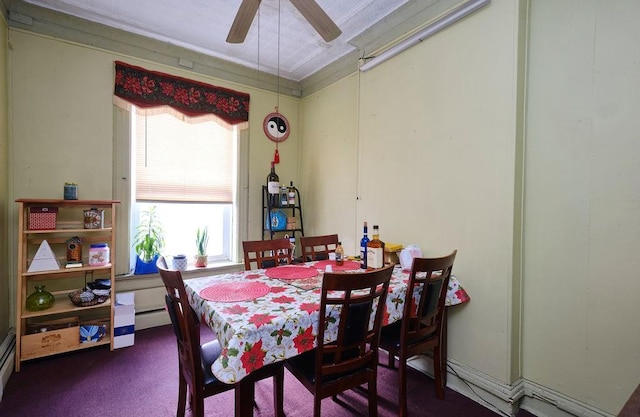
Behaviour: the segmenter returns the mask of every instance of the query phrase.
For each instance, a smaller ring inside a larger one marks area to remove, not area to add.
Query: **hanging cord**
[[[145,153],[144,158],[144,165],[146,169],[148,166],[148,144],[147,140],[148,136],[148,115],[145,115],[145,134],[144,153]]]
[[[278,22],[277,45],[277,97],[276,112],[279,112],[279,102],[280,82],[280,75],[279,71],[280,65],[280,43],[281,21],[281,1],[279,0],[278,5]]]
[[[281,21],[281,0],[278,0],[278,16],[277,39],[277,87],[276,96],[277,100],[276,102],[275,113],[279,115],[279,104],[280,82],[280,74],[279,70],[280,66],[280,43]],[[274,162],[279,164],[280,160],[279,153],[279,148],[278,147],[279,143],[277,140],[275,144]]]

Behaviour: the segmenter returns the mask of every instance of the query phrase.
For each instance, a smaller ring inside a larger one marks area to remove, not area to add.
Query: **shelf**
[[[72,233],[76,234],[81,233],[88,233],[105,234],[113,232],[111,227],[105,227],[97,229],[73,228],[64,228],[33,230],[23,230],[22,233],[26,235],[31,234],[49,234]]]
[[[25,198],[21,199],[17,199],[16,202],[25,204],[26,205],[35,206],[42,205],[47,206],[51,205],[56,206],[70,207],[87,206],[91,207],[100,206],[110,206],[113,204],[118,204],[121,202],[118,200],[75,200],[53,199],[38,199]]]
[[[87,266],[72,268],[63,268],[56,270],[51,270],[32,272],[23,272],[22,275],[24,277],[46,277],[48,280],[51,275],[70,275],[75,274],[79,272],[96,271],[108,271],[111,267],[111,263],[103,266]]]
[[[46,316],[65,313],[86,311],[92,309],[106,308],[111,308],[111,297],[103,303],[85,307],[80,307],[73,304],[68,295],[71,291],[52,292],[55,297],[55,304],[50,308],[39,311],[30,311],[23,308],[21,315],[22,319]]]
[[[114,350],[114,297],[116,293],[114,266],[116,262],[115,239],[117,200],[18,199],[18,231],[16,310],[16,340],[15,371],[20,371],[21,362],[35,358],[100,346],[108,346]],[[63,328],[42,333],[27,334],[29,326],[35,322],[53,322],[77,316],[80,323],[86,323],[98,320],[106,326],[107,332],[99,342],[81,343],[79,333],[80,327]],[[93,243],[106,243],[111,249],[110,264],[98,266],[88,264],[90,258],[85,256],[81,267],[65,268],[68,255],[70,240],[76,236],[87,246]],[[111,280],[111,297],[102,303],[84,307],[75,306],[68,295],[87,285],[87,281],[99,278]],[[34,285],[48,285],[56,291],[51,291],[55,299],[53,306],[42,311],[30,311],[26,309],[26,301]],[[39,226],[34,222],[42,219],[32,219],[33,208],[50,207],[55,209],[56,215],[52,223],[49,218],[43,225],[56,227],[52,229],[29,229],[29,225]],[[84,210],[95,209],[101,209],[103,216],[102,220],[105,227],[97,228],[85,228]],[[49,259],[54,258],[58,262],[37,264],[55,269],[28,272],[28,266],[35,265],[33,258],[37,256],[45,240],[50,250],[39,254]]]

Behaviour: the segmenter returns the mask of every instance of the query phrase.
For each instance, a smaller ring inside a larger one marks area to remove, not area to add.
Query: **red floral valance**
[[[159,72],[153,71],[116,61],[115,65],[116,69],[114,94],[122,99],[142,108],[147,108],[167,105],[189,116],[199,116],[207,114],[214,114],[231,124],[235,124],[248,121],[249,111],[249,94],[239,92]]]

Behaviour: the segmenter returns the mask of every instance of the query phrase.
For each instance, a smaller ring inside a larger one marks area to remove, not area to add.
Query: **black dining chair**
[[[329,259],[329,254],[334,253],[339,242],[337,234],[330,234],[332,235],[308,236],[304,236],[300,237],[300,242],[302,254],[302,258],[305,262],[310,261],[324,260]]]
[[[369,405],[369,416],[377,416],[377,373],[379,333],[393,265],[376,270],[357,273],[325,273],[322,286],[317,340],[317,348],[286,360],[285,366],[314,396],[314,417],[320,417],[321,400],[330,396],[335,398],[338,393],[367,384]],[[338,321],[337,338],[325,343],[325,333],[329,323]],[[375,313],[372,325],[370,318]]]
[[[407,401],[407,360],[413,356],[420,354],[429,354],[433,355],[434,371],[434,377],[437,397],[443,400],[446,374],[445,343],[443,339],[443,329],[445,317],[445,304],[448,285],[457,251],[454,250],[450,255],[438,258],[414,258],[406,293],[402,319],[388,326],[384,326],[381,331],[380,348],[388,352],[388,366],[394,369],[395,357],[398,356],[399,364],[399,388],[400,416],[408,416]]]
[[[281,239],[250,241],[242,241],[243,249],[245,270],[269,268],[285,264],[291,264],[293,260],[293,249],[290,241],[286,237]]]
[[[220,381],[212,374],[211,366],[221,353],[222,349],[218,341],[214,340],[200,345],[200,326],[197,315],[189,303],[184,284],[180,271],[168,269],[165,259],[161,255],[156,264],[166,289],[165,302],[177,341],[179,364],[179,388],[177,412],[177,417],[184,417],[186,407],[187,393],[193,417],[204,417],[204,398],[233,389],[240,390],[240,384],[253,384],[257,381],[274,376],[274,399],[275,415],[284,417],[283,401],[284,363],[280,362],[265,366],[249,374],[241,381],[235,384],[227,384]],[[235,403],[236,415],[243,404]]]

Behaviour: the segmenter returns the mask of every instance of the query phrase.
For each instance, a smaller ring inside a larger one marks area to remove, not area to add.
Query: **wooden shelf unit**
[[[113,351],[114,333],[114,298],[116,293],[114,272],[116,208],[119,201],[111,200],[18,199],[18,248],[16,306],[16,344],[15,369],[19,372],[22,362],[51,355],[98,346],[108,345]],[[86,307],[78,307],[71,302],[69,294],[75,290],[83,288],[87,282],[98,279],[109,279],[111,284],[111,296],[106,302]],[[55,229],[35,230],[29,229],[29,218],[30,208],[48,207],[57,209]],[[46,240],[60,265],[60,269],[29,272],[28,270],[39,247]],[[26,299],[34,290],[34,285],[45,285],[47,291],[54,295],[56,301],[52,307],[39,311],[31,311],[26,308]],[[82,238],[82,267],[65,268],[67,241],[74,237]],[[80,343],[80,326],[85,323],[104,323],[106,327],[106,335],[98,342]],[[110,249],[110,264],[98,266],[88,264],[89,247],[91,243],[107,243]],[[76,319],[79,324],[38,333],[28,333],[30,325],[62,319]],[[84,228],[84,210],[104,209],[104,227],[95,229]]]

